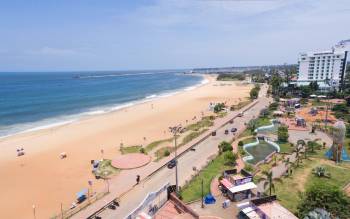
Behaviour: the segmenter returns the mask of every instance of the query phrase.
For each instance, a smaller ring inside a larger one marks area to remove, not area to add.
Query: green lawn
[[[173,139],[174,138],[168,138],[170,139],[166,139],[155,141],[149,144],[145,147],[146,152],[149,152],[160,145],[161,144],[168,142],[170,143]]]
[[[276,142],[280,147],[280,153],[286,153],[290,154],[292,153],[294,149],[289,142]]]
[[[231,108],[235,110],[238,110],[251,103],[253,101],[250,100],[246,100],[248,101],[242,101],[235,105],[232,105]]]
[[[199,129],[210,127],[214,125],[213,119],[215,118],[213,116],[212,118],[208,116],[209,117],[205,117],[201,120],[193,124],[188,125],[186,128],[186,130],[197,131],[201,130]]]
[[[294,169],[291,177],[283,178],[283,182],[281,183],[276,182],[276,194],[280,202],[284,207],[288,208],[291,212],[296,213],[298,203],[300,199],[298,194],[304,191],[308,186],[312,186],[316,182],[323,181],[341,188],[345,185],[350,182],[350,168],[346,168],[342,166],[333,165],[333,162],[321,159],[315,158],[311,160],[304,160],[300,168]],[[331,178],[320,178],[312,174],[312,169],[318,166],[324,166],[329,173],[331,174]]]
[[[165,152],[168,151],[171,153],[174,151],[174,147],[166,146],[167,147],[163,147],[157,150],[154,154],[156,158],[155,161],[158,161],[165,157],[166,157],[166,156]],[[170,155],[169,153],[168,157]]]
[[[102,178],[107,178],[119,172],[119,169],[116,168],[111,165],[111,160],[105,159],[99,163],[99,166],[96,172],[95,173],[96,176],[100,176]]]
[[[251,136],[252,134],[250,130],[246,129],[238,136],[238,139],[241,138],[248,136]]]
[[[226,153],[232,153],[230,152],[226,152],[220,155],[219,155],[208,164],[204,169],[200,171],[198,175],[194,177],[191,181],[182,188],[180,193],[182,198],[183,198],[183,201],[188,202],[200,199],[201,197],[201,183],[203,179],[203,187],[204,195],[208,194],[210,191],[210,186],[212,179],[221,174],[224,170],[233,168],[232,166],[228,166],[227,167],[226,162],[224,157]]]
[[[266,126],[267,125],[271,125],[271,118],[267,117],[259,117],[256,121],[256,127]]]
[[[192,132],[187,135],[183,138],[181,144],[180,142],[179,147],[184,145],[196,138],[208,130],[209,129],[202,129],[204,130],[196,131]]]
[[[142,146],[136,145],[134,146],[121,147],[120,150],[122,154],[133,153],[139,153],[141,148],[142,148]]]
[[[254,137],[250,137],[252,138],[248,138],[243,140],[242,141],[244,145],[249,143],[256,142],[256,138]]]

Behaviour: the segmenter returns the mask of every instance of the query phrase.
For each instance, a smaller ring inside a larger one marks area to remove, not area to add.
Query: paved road
[[[201,167],[205,166],[212,156],[217,154],[218,150],[218,144],[224,140],[228,141],[232,139],[233,135],[231,134],[227,135],[223,134],[225,129],[237,128],[237,135],[245,129],[245,123],[254,117],[258,116],[261,109],[268,106],[270,99],[265,97],[266,91],[266,87],[263,87],[256,104],[250,109],[245,112],[243,117],[236,117],[234,120],[234,124],[228,124],[220,128],[219,128],[224,122],[237,115],[237,112],[232,113],[218,122],[217,121],[214,129],[218,129],[215,137],[210,137],[198,144],[194,146],[195,151],[189,151],[185,152],[180,156],[178,161],[179,181],[179,186],[184,185],[186,180],[189,180],[194,173],[193,168],[201,169]],[[123,218],[140,204],[147,194],[158,189],[168,182],[175,185],[175,168],[169,169],[165,167],[161,169],[151,176],[144,180],[138,185],[133,187],[127,194],[121,197],[120,202],[120,207],[115,210],[106,209],[98,214],[103,218]],[[135,183],[135,175],[140,174],[142,178],[147,172],[154,171],[161,162],[159,163],[152,163],[143,168],[136,169],[122,172],[111,182],[109,198],[105,198],[99,201],[85,210],[78,213],[72,218],[85,218],[98,209],[98,207],[106,204],[112,197],[115,198],[122,187],[127,187]],[[183,146],[180,151],[186,149],[186,146]],[[163,164],[168,162],[166,159]]]

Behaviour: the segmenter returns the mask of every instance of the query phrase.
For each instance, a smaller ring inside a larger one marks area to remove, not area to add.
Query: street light
[[[34,219],[36,219],[36,207],[33,203],[32,207],[33,209],[33,213]]]
[[[176,185],[176,191],[177,195],[179,193],[178,180],[178,170],[177,153],[177,134],[180,133],[183,129],[181,125],[176,125],[178,126],[169,127],[170,132],[172,133],[174,137],[175,153],[175,169]]]

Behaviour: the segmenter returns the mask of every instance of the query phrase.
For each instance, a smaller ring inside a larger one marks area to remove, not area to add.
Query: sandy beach
[[[210,102],[227,102],[227,104],[234,104],[249,96],[250,85],[241,85],[237,82],[216,82],[213,77],[206,76],[209,82],[204,85],[193,90],[185,91],[172,96],[158,99],[106,114],[87,117],[73,123],[48,129],[25,133],[0,139],[0,173],[1,177],[0,184],[1,193],[0,202],[2,218],[9,218],[22,219],[33,218],[33,206],[34,204],[37,218],[48,218],[59,212],[61,204],[66,208],[75,200],[76,193],[82,189],[88,187],[88,180],[93,180],[93,190],[98,190],[104,186],[104,182],[95,180],[91,172],[90,160],[98,159],[102,157],[111,159],[120,153],[119,148],[122,142],[124,146],[137,145],[145,145],[154,141],[171,137],[168,131],[169,126],[181,123],[185,124],[186,119],[191,122],[193,117],[200,118],[202,113],[209,114],[208,106]],[[26,155],[19,157],[15,156],[17,147],[24,147]],[[59,159],[59,153],[66,152],[68,156],[66,159]],[[105,152],[102,156],[101,149]]]

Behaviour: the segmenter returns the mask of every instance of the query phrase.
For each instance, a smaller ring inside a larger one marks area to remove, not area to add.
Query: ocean
[[[134,71],[66,72],[42,72],[0,73],[0,137],[8,136],[18,133],[53,127],[73,122],[83,117],[111,112],[119,109],[155,99],[169,96],[181,91],[193,89],[206,81],[201,76],[195,75],[184,74],[184,71],[172,71]]]

